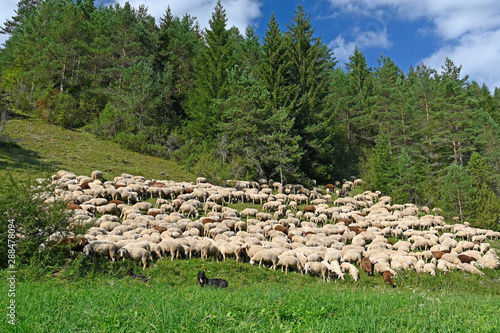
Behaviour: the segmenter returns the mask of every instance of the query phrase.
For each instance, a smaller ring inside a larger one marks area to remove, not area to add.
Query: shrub
[[[15,253],[16,266],[22,266],[31,264],[34,257],[42,258],[45,263],[55,263],[62,258],[54,253],[44,256],[39,256],[39,248],[49,235],[55,232],[64,230],[68,224],[68,214],[64,202],[57,201],[50,204],[44,202],[47,196],[54,194],[48,189],[46,184],[41,184],[32,180],[16,181],[10,176],[0,182],[0,253],[9,253],[8,249]],[[4,255],[0,259],[0,268],[6,268],[8,264],[8,256]]]

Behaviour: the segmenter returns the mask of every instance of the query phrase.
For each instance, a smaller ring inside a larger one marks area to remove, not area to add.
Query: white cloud
[[[191,17],[196,17],[199,24],[202,29],[207,28],[217,2],[217,0],[207,0],[203,1],[197,0],[172,1],[171,3],[160,0],[129,0],[130,4],[136,8],[143,3],[148,9],[149,14],[156,18],[157,22],[165,13],[169,5],[173,15],[181,17],[188,13]],[[234,26],[238,28],[243,35],[247,25],[252,25],[262,14],[260,10],[261,2],[256,0],[226,0],[221,2],[226,14],[228,28]],[[127,1],[124,0],[117,1],[122,5]]]
[[[344,13],[368,17],[376,17],[375,12],[382,10],[393,14],[393,18],[401,21],[408,20],[426,20],[431,26],[423,26],[418,31],[424,34],[433,34],[439,38],[441,45],[438,50],[421,61],[436,69],[439,70],[448,56],[456,65],[463,65],[462,74],[469,74],[471,79],[476,80],[479,84],[486,83],[491,90],[496,86],[500,87],[500,75],[500,69],[495,60],[500,59],[500,49],[498,42],[500,35],[500,3],[496,0],[482,0],[478,1],[460,0],[409,0],[405,1],[393,0],[329,0],[332,9]]]
[[[498,59],[500,59],[500,45],[498,42],[500,39],[500,30],[490,32],[470,33],[463,36],[455,43],[446,44],[428,57],[422,60],[423,63],[440,71],[447,57],[451,59],[456,65],[463,65],[462,74],[468,74],[472,80],[477,81],[481,86],[484,82],[492,92],[495,87],[500,87],[500,70],[498,64]]]
[[[352,33],[357,37],[353,40],[348,42],[347,43],[343,35],[339,35],[336,39],[330,42],[329,45],[338,61],[342,65],[349,61],[349,56],[352,55],[356,46],[362,49],[366,47],[381,47],[386,49],[391,47],[392,43],[389,38],[386,27],[380,31],[374,31],[370,30],[366,31],[362,31],[356,27]]]

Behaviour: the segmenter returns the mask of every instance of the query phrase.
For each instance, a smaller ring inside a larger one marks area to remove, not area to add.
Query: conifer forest
[[[1,32],[10,36],[0,50],[0,104],[3,122],[17,112],[66,128],[87,131],[102,139],[116,142],[130,150],[175,160],[195,175],[207,177],[212,183],[222,183],[228,179],[272,179],[283,183],[326,184],[353,177],[364,179],[366,189],[377,189],[397,202],[439,207],[449,215],[483,228],[500,230],[499,172],[500,152],[500,89],[470,80],[460,65],[447,58],[439,69],[421,64],[400,69],[389,56],[380,54],[376,68],[369,67],[361,50],[357,47],[344,65],[339,63],[330,49],[315,32],[309,15],[300,4],[288,22],[278,22],[272,14],[262,37],[249,26],[244,32],[227,25],[226,11],[219,1],[213,10],[208,29],[201,29],[193,16],[175,17],[168,6],[158,23],[143,6],[135,8],[129,4],[96,7],[94,0],[20,0],[15,16],[1,24]]]

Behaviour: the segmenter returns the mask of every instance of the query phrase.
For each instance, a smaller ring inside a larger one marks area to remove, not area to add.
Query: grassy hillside
[[[347,276],[345,281],[323,282],[320,277],[292,272],[288,274],[231,260],[219,262],[212,259],[204,261],[199,258],[172,261],[168,258],[152,262],[144,272],[133,262],[127,260],[112,263],[107,260],[85,258],[82,253],[76,253],[65,267],[49,267],[35,263],[16,273],[15,298],[4,292],[0,294],[4,317],[0,325],[0,332],[275,332],[487,332],[497,332],[500,325],[500,271],[485,270],[485,276],[476,276],[461,272],[431,276],[412,272],[403,272],[394,279],[398,287],[392,288],[384,283],[380,274],[370,278],[361,270],[358,283]],[[90,134],[78,131],[68,131],[37,120],[17,117],[9,122],[6,132],[12,143],[0,143],[0,179],[10,173],[17,177],[46,176],[60,169],[88,175],[95,169],[102,170],[108,180],[124,172],[151,178],[193,181],[195,177],[172,162],[123,150],[116,144],[97,140]],[[199,270],[205,270],[210,278],[220,277],[229,280],[229,289],[200,288],[195,276]],[[13,298],[16,303],[16,325],[8,325],[5,314],[6,306]],[[146,284],[129,278],[126,273],[129,268],[134,268],[136,273],[147,276],[151,280]],[[6,280],[11,274],[6,270],[0,272],[0,279]],[[235,208],[242,209],[254,205],[248,204],[234,204]],[[491,245],[499,250],[500,240],[493,240]]]
[[[21,116],[17,116],[8,121],[4,134],[10,141],[6,142],[0,141],[0,179],[10,173],[15,177],[23,177],[30,174],[36,177],[46,176],[59,170],[64,169],[80,175],[90,175],[93,170],[103,170],[105,179],[110,179],[123,173],[128,173],[158,179],[172,179],[178,181],[194,181],[196,177],[185,170],[175,162],[159,158],[143,155],[120,148],[118,144],[97,139],[90,133],[79,131],[68,130],[49,124],[40,120]]]

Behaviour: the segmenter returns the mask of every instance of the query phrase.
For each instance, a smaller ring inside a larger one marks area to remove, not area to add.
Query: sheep
[[[396,288],[396,285],[392,279],[393,274],[388,270],[387,270],[383,272],[383,278],[386,283],[390,285],[394,288]]]
[[[124,257],[130,258],[135,261],[141,261],[143,265],[143,269],[144,271],[147,265],[147,261],[151,259],[151,255],[150,252],[142,248],[136,247],[129,248],[123,247],[119,249],[117,254],[120,259],[121,256],[124,260],[126,258]]]
[[[435,274],[436,265],[432,263],[426,263],[424,266],[424,271],[425,273],[429,273],[430,275],[435,276],[436,272]]]
[[[370,275],[373,276],[374,269],[374,265],[373,264],[368,257],[365,257],[361,259],[361,267],[370,277]]]
[[[328,277],[328,269],[325,263],[326,262],[307,262],[304,267],[304,272],[305,274],[310,273],[321,274],[324,282],[325,281],[326,281]]]
[[[289,255],[285,256],[279,256],[278,259],[277,265],[282,267],[282,271],[283,273],[283,268],[285,268],[285,274],[287,274],[288,270],[289,267],[293,267],[297,269],[298,271],[302,272],[302,267],[300,262],[297,257]]]
[[[212,242],[207,240],[202,243],[201,248],[201,257],[203,260],[208,259],[208,256],[212,256],[212,257],[216,258],[217,262],[219,259],[219,255],[220,253],[218,248],[217,245]]]
[[[173,238],[165,238],[158,244],[160,247],[163,253],[170,253],[171,261],[173,261],[174,257],[179,260],[180,253],[180,249],[181,245],[179,241]]]
[[[474,261],[477,261],[477,259],[471,256],[465,255],[466,254],[461,254],[456,257],[463,263],[469,263],[469,264]]]
[[[272,250],[266,249],[264,249],[257,252],[251,257],[250,262],[251,265],[254,265],[255,262],[259,262],[259,267],[261,267],[262,262],[266,262],[272,264],[271,268],[275,270],[276,270],[276,266],[278,261],[278,256],[276,252]]]
[[[500,263],[499,259],[494,250],[489,250],[484,256],[479,258],[476,262],[481,268],[497,269],[500,268]]]
[[[219,251],[223,258],[224,262],[226,258],[226,255],[234,255],[236,260],[238,261],[240,260],[240,256],[243,250],[244,249],[240,246],[236,244],[224,242],[224,243],[218,245],[218,247]]]
[[[332,261],[331,263],[327,263],[329,262],[323,260],[322,263],[327,267],[328,271],[327,279],[330,280],[330,276],[336,276],[338,280],[339,279],[345,280],[343,271],[342,271],[341,267],[338,262],[339,261]]]
[[[251,208],[244,208],[240,213],[241,216],[246,216],[248,218],[250,216],[251,216],[255,217],[259,211],[257,209]]]
[[[114,263],[115,259],[114,257],[117,249],[117,248],[115,243],[104,241],[93,241],[88,244],[84,247],[83,251],[86,256],[88,256],[92,253],[93,253],[105,256],[109,256]]]
[[[342,257],[342,261],[344,261],[352,263],[357,262],[361,262],[361,254],[357,252],[351,251],[346,251]]]
[[[485,274],[478,269],[478,268],[471,264],[467,263],[463,263],[458,265],[458,268],[468,273],[478,275],[484,276]]]
[[[353,264],[346,262],[344,262],[340,265],[343,272],[349,271],[349,274],[354,281],[358,281],[359,279],[359,271]]]

